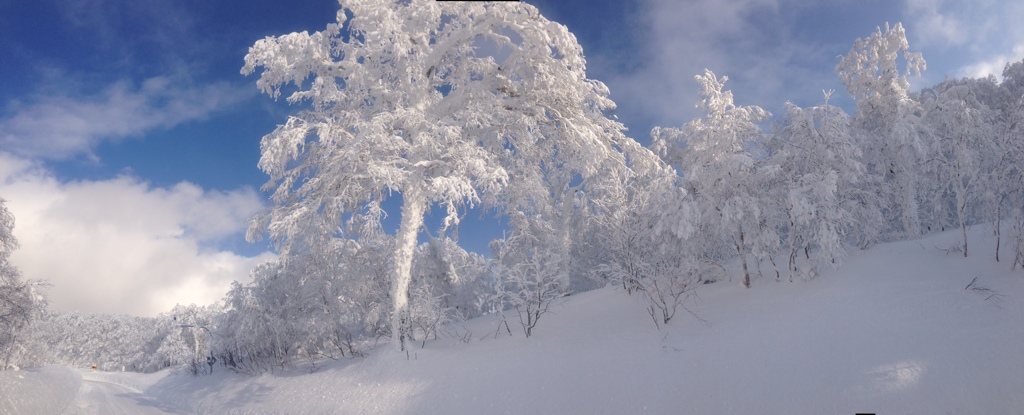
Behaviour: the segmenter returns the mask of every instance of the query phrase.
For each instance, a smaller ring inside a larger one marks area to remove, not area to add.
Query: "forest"
[[[543,17],[530,4],[414,1],[381,6],[376,1],[351,1],[325,29],[258,39],[250,49],[240,70],[273,100],[284,96],[296,111],[261,139],[259,168],[267,174],[270,206],[253,218],[246,238],[271,241],[280,258],[252,269],[249,281],[236,281],[219,304],[178,306],[156,317],[86,314],[48,309],[44,282],[22,274],[8,260],[19,245],[13,235],[15,220],[0,198],[0,370],[51,364],[146,373],[172,367],[197,375],[225,369],[247,374],[270,373],[331,359],[362,357],[370,348],[387,343],[403,355],[441,337],[466,341],[473,337],[462,322],[485,315],[494,319],[494,335],[530,336],[541,330],[553,305],[567,296],[610,285],[641,299],[654,331],[683,318],[701,318],[688,304],[703,285],[737,283],[753,290],[770,282],[799,283],[817,278],[820,270],[839,268],[850,251],[954,229],[963,236],[950,253],[987,256],[1014,269],[1024,267],[1024,63],[1007,64],[1001,77],[950,79],[914,92],[908,80],[926,69],[925,57],[912,51],[902,24],[886,25],[855,42],[834,70],[856,105],[851,113],[830,103],[835,91],[823,91],[821,104],[804,108],[787,103],[785,114],[771,114],[760,107],[736,105],[726,77],[707,70],[693,78],[701,86],[695,102],[702,116],[681,126],[654,127],[648,148],[637,142],[614,117],[615,104],[603,82],[587,78],[584,51],[566,27]],[[489,256],[468,251],[459,245],[458,226],[469,209],[479,209],[507,226],[503,238],[491,241]],[[968,244],[968,227],[992,223],[996,252],[980,252]],[[427,212],[444,213],[436,229],[425,220]],[[396,230],[382,224],[386,216],[401,219]],[[1000,245],[1010,247],[1011,257],[999,257]]]

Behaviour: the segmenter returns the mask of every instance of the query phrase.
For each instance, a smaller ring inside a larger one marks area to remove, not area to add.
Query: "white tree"
[[[779,166],[781,187],[777,196],[782,198],[786,217],[785,230],[785,245],[788,249],[788,268],[791,280],[799,271],[798,256],[802,252],[806,260],[812,260],[805,272],[813,276],[820,265],[837,266],[845,254],[842,243],[852,229],[855,221],[859,219],[858,227],[862,229],[861,240],[870,239],[873,232],[863,229],[877,229],[880,225],[870,210],[875,204],[869,200],[874,189],[864,189],[861,179],[864,169],[859,159],[861,152],[852,142],[849,116],[839,108],[828,104],[831,92],[825,93],[825,102],[818,106],[803,109],[788,102],[786,118],[769,140],[769,163]]]
[[[51,312],[45,313],[33,327],[33,335],[41,345],[44,355],[41,361],[45,363],[85,367],[95,365],[101,370],[119,370],[141,372],[151,372],[189,362],[193,355],[193,348],[185,344],[181,337],[171,335],[180,329],[167,314],[156,318],[123,315],[87,314],[76,312]],[[180,340],[180,347],[176,349],[165,346],[169,337]],[[175,357],[175,352],[183,356]]]
[[[498,281],[494,298],[499,310],[512,309],[516,312],[519,321],[526,337],[530,337],[540,318],[549,312],[553,302],[569,294],[569,278],[565,255],[568,251],[567,241],[555,227],[559,223],[546,220],[539,215],[531,216],[518,212],[511,215],[511,231],[503,239],[492,241],[491,246],[495,256]],[[498,324],[508,324],[501,313],[502,319]]]
[[[728,77],[723,76],[720,80],[710,69],[695,77],[701,88],[701,98],[696,107],[705,112],[704,117],[687,123],[682,130],[656,127],[652,132],[654,150],[669,164],[681,169],[685,188],[697,203],[702,230],[712,233],[714,239],[724,241],[732,247],[739,258],[742,269],[744,286],[750,287],[750,273],[747,256],[752,253],[758,256],[771,251],[770,245],[778,243],[778,237],[772,227],[765,224],[759,199],[763,196],[763,188],[756,182],[772,174],[772,168],[755,170],[756,161],[749,148],[764,137],[758,124],[772,115],[758,106],[735,106],[732,91],[722,91]]]
[[[901,222],[904,236],[915,237],[920,234],[918,212],[917,167],[926,147],[920,136],[919,125],[920,105],[909,97],[908,74],[918,74],[927,67],[921,54],[908,52],[909,47],[902,24],[898,23],[890,28],[887,23],[884,34],[879,27],[869,38],[856,40],[849,53],[842,58],[836,69],[841,81],[856,101],[857,109],[853,123],[859,135],[858,146],[862,148],[868,173],[880,177],[883,185],[880,189],[894,205],[888,216]],[[901,56],[906,63],[906,70],[899,70],[898,60]]]
[[[643,289],[641,281],[644,277],[644,262],[653,259],[653,253],[658,251],[668,243],[664,238],[677,238],[673,232],[662,232],[658,225],[663,216],[662,208],[669,208],[676,211],[686,204],[681,196],[686,193],[677,186],[673,177],[660,177],[640,176],[625,183],[620,190],[619,202],[603,221],[604,229],[598,234],[602,238],[600,248],[606,257],[602,269],[610,278],[610,282],[620,286],[629,294]],[[682,252],[676,252],[675,255],[684,256]],[[677,191],[680,197],[673,197]]]
[[[412,258],[426,209],[437,203],[447,209],[446,224],[457,223],[459,206],[479,203],[481,196],[494,195],[511,180],[531,181],[534,177],[516,176],[526,170],[507,165],[513,160],[528,165],[554,161],[557,166],[587,177],[595,171],[591,165],[613,153],[615,140],[622,139],[621,126],[602,115],[614,106],[603,83],[586,79],[582,49],[565,27],[541,17],[533,6],[519,3],[465,3],[461,2],[345,0],[335,22],[319,33],[292,33],[259,41],[249,50],[242,72],[247,75],[262,67],[258,87],[276,99],[289,83],[297,89],[288,98],[291,103],[306,102],[309,106],[263,139],[260,167],[271,176],[265,189],[273,189],[274,206],[256,219],[249,233],[252,238],[267,230],[286,257],[342,233],[354,234],[362,229],[379,227],[384,199],[396,191],[402,196],[401,218],[394,248],[392,283],[392,340],[402,350],[411,333],[408,313]]]
[[[1004,206],[1008,206],[1015,221],[1014,225],[1016,232],[1014,267],[1018,265],[1024,267],[1024,60],[1006,65],[1003,72],[1003,80],[999,85],[999,114],[998,157],[995,161],[990,182],[992,186],[992,202],[989,204],[994,205],[995,227],[997,239],[996,252],[996,260],[999,261],[999,240],[1000,222]]]
[[[5,199],[0,198],[0,370],[19,367],[19,357],[25,352],[25,342],[30,338],[25,331],[33,321],[45,307],[45,300],[40,292],[41,283],[34,281],[23,281],[19,270],[9,262],[10,255],[19,245],[13,233],[15,217],[7,208]]]
[[[208,367],[208,359],[214,357],[214,334],[217,330],[215,323],[217,317],[222,311],[218,305],[198,306],[194,304],[183,306],[178,304],[170,312],[159,317],[166,334],[163,338],[157,353],[164,355],[171,365],[178,365],[192,375],[211,374],[212,364]]]
[[[613,209],[602,219],[601,242],[599,246],[604,262],[599,268],[614,283],[621,286],[628,294],[638,293],[647,301],[647,311],[657,327],[668,323],[691,294],[701,278],[699,257],[693,247],[701,243],[687,240],[693,232],[698,212],[679,185],[679,178],[673,169],[658,162],[628,178],[618,190],[619,194]]]
[[[429,242],[421,244],[417,250],[413,267],[413,292],[410,316],[414,326],[419,332],[422,345],[430,337],[437,339],[439,334],[461,339],[465,339],[469,332],[460,331],[456,323],[481,315],[481,299],[490,294],[493,284],[489,279],[488,260],[480,255],[465,251],[451,238],[430,236]]]
[[[970,81],[947,81],[933,88],[934,93],[925,98],[926,120],[934,136],[928,160],[935,173],[936,185],[935,198],[940,205],[952,204],[954,215],[961,232],[961,250],[964,256],[968,256],[968,244],[966,228],[971,221],[982,193],[988,187],[985,182],[989,176],[983,163],[996,160],[984,160],[983,155],[995,156],[996,151],[986,148],[996,144],[991,126],[995,123],[995,114],[976,97]],[[936,214],[943,215],[944,208],[936,208]]]
[[[255,282],[249,286],[234,282],[225,299],[226,311],[221,319],[220,330],[221,335],[218,349],[222,360],[227,366],[242,373],[255,374],[271,371],[286,359],[281,355],[287,346],[282,345],[277,326],[276,310],[270,309],[271,304],[267,304],[259,286],[260,282],[278,275],[282,268],[278,261],[258,265],[251,273]],[[181,336],[172,336],[163,347],[175,352],[175,360],[183,362],[186,356],[177,356],[187,349]]]
[[[235,283],[226,298],[226,311],[219,321],[219,333],[215,336],[216,350],[225,364],[235,370],[247,373],[258,373],[286,367],[301,357],[314,367],[319,358],[360,355],[354,344],[355,339],[376,334],[380,316],[367,317],[375,310],[386,307],[388,286],[372,286],[380,281],[372,276],[362,274],[368,268],[360,255],[367,249],[356,241],[335,238],[312,253],[292,256],[288,261],[277,260],[259,265],[252,272],[252,281],[246,284]],[[374,267],[380,269],[382,261],[376,261]]]

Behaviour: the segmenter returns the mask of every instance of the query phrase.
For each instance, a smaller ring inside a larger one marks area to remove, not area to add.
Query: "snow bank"
[[[69,368],[58,366],[46,366],[39,368],[35,368],[16,371],[0,371],[0,415],[49,414],[61,414],[74,399],[82,384],[82,380],[78,373]]]

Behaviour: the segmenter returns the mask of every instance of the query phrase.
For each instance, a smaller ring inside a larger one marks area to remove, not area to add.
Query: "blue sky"
[[[0,0],[0,194],[17,218],[16,233],[23,247],[11,258],[27,277],[49,279],[52,306],[57,309],[154,315],[177,303],[208,303],[221,298],[232,280],[246,281],[250,267],[273,256],[265,244],[247,245],[242,237],[248,218],[267,201],[259,188],[267,178],[257,167],[260,138],[285,119],[291,108],[257,93],[254,78],[238,74],[249,46],[265,36],[322,29],[333,20],[339,3],[332,0],[266,1],[128,0]],[[695,117],[696,85],[692,77],[706,68],[731,78],[727,85],[740,105],[759,105],[779,115],[786,100],[804,106],[819,103],[822,89],[837,89],[833,102],[853,107],[832,69],[856,39],[887,23],[903,22],[913,50],[923,52],[929,68],[915,86],[931,85],[945,78],[999,73],[1004,63],[1024,59],[1024,5],[1017,1],[877,0],[651,0],[585,1],[528,0],[548,18],[567,25],[584,47],[590,77],[607,83],[631,136],[646,144],[651,126],[678,126]],[[469,249],[485,250],[486,240],[502,232],[493,219],[471,220],[459,231]]]

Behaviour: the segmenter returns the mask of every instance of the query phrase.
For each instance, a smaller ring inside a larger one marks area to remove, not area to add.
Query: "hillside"
[[[214,375],[196,378],[164,372],[150,375],[84,372],[86,377],[121,383],[146,392],[147,396],[189,412],[250,414],[409,413],[820,413],[1003,414],[1024,412],[1024,323],[1024,274],[992,259],[994,243],[981,226],[972,230],[973,256],[967,258],[944,251],[956,241],[956,232],[933,235],[920,240],[887,244],[852,254],[843,267],[811,281],[789,283],[759,278],[746,290],[736,279],[702,286],[690,307],[702,321],[684,313],[658,331],[638,300],[612,287],[571,296],[540,322],[533,337],[526,339],[512,323],[513,337],[501,330],[496,337],[493,316],[466,323],[472,335],[467,343],[451,339],[426,342],[426,348],[416,348],[408,358],[383,344],[360,358],[320,362],[312,374],[307,365],[272,376],[249,377],[231,373],[218,366]]]

